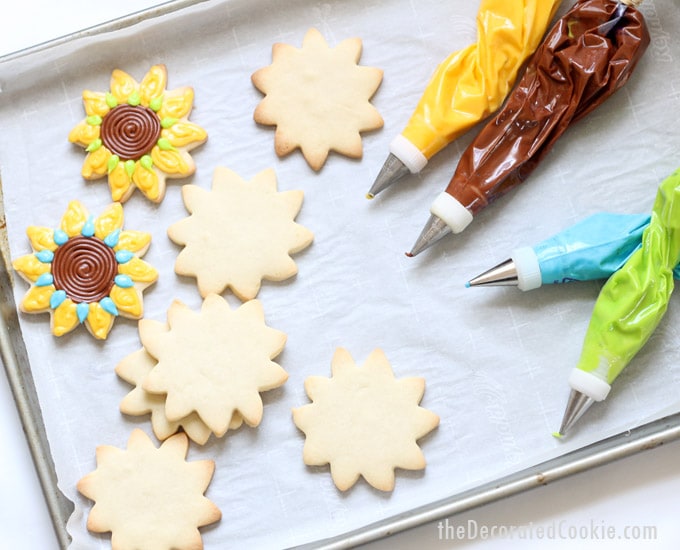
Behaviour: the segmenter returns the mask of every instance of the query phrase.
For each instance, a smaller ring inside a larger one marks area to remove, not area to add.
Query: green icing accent
[[[178,120],[177,118],[167,117],[161,120],[161,126],[166,129],[172,127]]]
[[[153,163],[152,157],[149,155],[143,155],[139,161],[142,167],[143,167],[148,170],[151,170]]]
[[[102,140],[98,138],[99,139],[96,139],[92,142],[86,147],[86,151],[91,152],[95,151],[101,147],[102,145]]]
[[[166,151],[170,150],[174,150],[174,148],[170,142],[167,138],[160,138],[157,143],[158,147],[162,150]]]
[[[129,105],[133,106],[137,106],[141,103],[141,99],[139,94],[136,90],[128,97],[127,102]]]
[[[154,112],[158,112],[161,108],[163,103],[163,96],[158,96],[160,97],[153,98],[150,103],[149,106]]]
[[[94,126],[100,126],[102,123],[102,117],[98,115],[93,115],[86,118],[87,125],[88,124]]]
[[[643,233],[641,246],[618,271],[611,276],[603,287],[595,304],[577,368],[592,373],[610,384],[635,356],[648,340],[665,314],[674,285],[673,270],[680,257],[680,170],[676,170],[673,174],[663,181],[658,189],[649,224]]]
[[[112,109],[116,107],[118,103],[115,97],[109,91],[108,93],[107,91],[105,100],[107,105]]]
[[[112,155],[109,159],[107,165],[107,172],[110,174],[116,167],[119,163],[120,162],[120,158],[116,155]]]
[[[131,178],[135,170],[136,162],[133,160],[126,160],[124,165],[126,173],[128,174]]]

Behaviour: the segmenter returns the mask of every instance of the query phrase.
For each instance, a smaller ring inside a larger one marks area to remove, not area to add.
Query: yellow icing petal
[[[157,202],[161,199],[159,178],[157,174],[154,170],[148,169],[138,163],[132,177],[132,180],[135,184],[146,197],[155,202]]]
[[[21,309],[28,313],[35,313],[49,310],[50,306],[50,298],[55,289],[56,288],[52,285],[40,287],[34,285],[28,290],[21,303]]]
[[[73,330],[79,323],[76,310],[76,304],[67,298],[54,310],[52,320],[52,333],[56,336],[61,336]]]
[[[138,90],[138,84],[131,76],[122,70],[117,69],[112,72],[110,84],[110,93],[114,96],[118,103],[126,103],[129,97]]]
[[[95,220],[95,236],[103,240],[108,235],[116,230],[121,229],[123,225],[123,218],[124,218],[122,205],[116,202],[108,206],[106,210]]]
[[[153,99],[164,94],[167,82],[167,71],[165,65],[154,65],[144,77],[140,85],[140,96],[142,105],[148,106]]]
[[[89,124],[85,121],[81,121],[76,127],[72,129],[68,136],[69,141],[80,145],[86,147],[100,137],[100,126]]]
[[[56,250],[57,246],[53,239],[54,231],[50,228],[35,226],[29,226],[26,231],[32,247],[36,251],[40,251],[46,249],[52,251]]]
[[[115,317],[104,310],[98,302],[94,302],[90,304],[89,311],[86,322],[95,338],[101,339],[105,339],[109,332],[113,324]]]
[[[190,122],[183,121],[179,121],[169,128],[162,130],[161,137],[165,138],[175,147],[182,147],[194,143],[201,143],[207,139],[207,132],[201,127]]]
[[[131,185],[131,178],[126,171],[123,163],[119,162],[113,170],[109,173],[108,180],[110,192],[113,200],[116,201],[124,201],[127,197],[129,193]]]
[[[108,170],[108,161],[111,155],[107,148],[102,146],[92,152],[88,153],[83,165],[81,172],[82,176],[86,179],[96,179],[105,175]]]
[[[146,262],[136,257],[123,264],[119,265],[118,273],[127,275],[135,282],[150,284],[158,279],[158,271]]]
[[[189,165],[177,150],[161,150],[157,145],[152,150],[151,155],[154,164],[158,169],[167,174],[188,175],[193,173],[193,166]]]
[[[77,199],[69,202],[67,209],[62,218],[60,226],[62,230],[66,232],[69,237],[80,235],[82,229],[89,215],[84,206]]]
[[[149,245],[151,240],[151,234],[144,232],[132,230],[126,230],[121,232],[118,243],[114,248],[114,250],[127,250],[131,252],[139,252],[146,249]]]
[[[120,314],[135,319],[141,318],[143,313],[143,308],[141,292],[133,286],[133,287],[124,288],[114,285],[110,292],[110,296],[117,308]]]
[[[188,116],[192,109],[194,94],[193,88],[189,87],[183,87],[165,93],[162,106],[158,113],[161,120],[167,117],[172,118],[180,119]]]
[[[110,108],[106,102],[106,94],[99,92],[93,92],[87,90],[83,92],[83,100],[84,106],[87,116],[105,116],[110,110]]]
[[[25,277],[28,281],[35,282],[39,276],[45,273],[49,273],[51,269],[51,264],[42,262],[37,258],[35,254],[27,254],[29,255],[22,256],[13,261],[12,265],[15,270]]]

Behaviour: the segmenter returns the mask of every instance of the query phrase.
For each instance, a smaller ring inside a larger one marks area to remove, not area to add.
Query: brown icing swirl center
[[[127,104],[120,104],[107,113],[103,118],[100,130],[100,135],[103,145],[111,152],[123,160],[139,160],[143,155],[148,154],[157,142],[160,136],[161,130],[160,120],[154,111],[144,106],[134,106]]]
[[[64,291],[68,297],[75,303],[86,303],[97,302],[109,295],[118,271],[118,267],[114,251],[102,241],[94,237],[79,236],[70,239],[55,250],[51,269],[55,288]]]

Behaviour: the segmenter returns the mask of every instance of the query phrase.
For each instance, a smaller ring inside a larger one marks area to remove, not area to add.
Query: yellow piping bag
[[[561,0],[482,0],[477,15],[477,42],[452,54],[438,66],[406,127],[390,144],[390,153],[367,196],[371,198],[408,173],[416,173],[422,170],[430,158],[478,122],[499,108],[512,87],[521,66],[538,46]]]

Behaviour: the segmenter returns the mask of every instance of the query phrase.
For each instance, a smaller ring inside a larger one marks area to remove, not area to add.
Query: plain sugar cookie
[[[221,513],[218,507],[204,496],[213,475],[215,464],[213,460],[202,460],[187,462],[188,440],[184,433],[177,434],[168,439],[157,448],[142,430],[134,429],[125,450],[105,444],[96,448],[97,469],[82,478],[77,485],[78,492],[95,502],[87,518],[88,530],[98,533],[111,532],[112,550],[137,550],[143,548],[161,550],[201,550],[203,544],[199,528],[221,520]]]
[[[318,30],[312,28],[305,35],[301,49],[280,42],[272,47],[272,64],[257,71],[251,77],[254,86],[265,95],[254,111],[254,120],[259,124],[275,126],[275,151],[278,156],[283,156],[299,148],[309,165],[318,172],[323,166],[331,150],[352,158],[361,158],[363,153],[361,133],[383,127],[383,119],[370,100],[382,82],[383,70],[376,68],[357,65],[362,51],[362,40],[350,37],[332,49]]]
[[[395,378],[391,366],[382,350],[374,350],[362,366],[357,366],[347,350],[339,347],[334,354],[331,366],[332,378],[313,376],[305,379],[305,390],[312,403],[292,410],[295,425],[306,435],[303,452],[304,463],[313,466],[329,465],[332,478],[338,489],[345,491],[354,485],[360,476],[378,490],[392,491],[395,484],[395,468],[414,470],[425,469],[426,461],[417,441],[438,426],[440,417],[419,405],[426,385],[423,378]]]
[[[196,312],[177,300],[169,307],[166,324],[146,319],[139,323],[140,338],[145,349],[157,362],[143,380],[142,387],[146,392],[165,395],[165,415],[170,422],[180,420],[195,412],[210,430],[219,437],[223,436],[232,425],[235,414],[252,428],[260,424],[263,414],[263,404],[260,393],[283,385],[288,377],[286,371],[272,360],[283,350],[286,340],[285,334],[266,325],[262,305],[258,300],[251,300],[234,309],[221,296],[212,294],[205,298],[200,311]]]
[[[215,169],[211,191],[192,185],[182,187],[182,197],[190,216],[171,225],[167,231],[169,238],[182,247],[175,263],[175,270],[177,274],[196,278],[200,294],[204,297],[211,293],[220,294],[229,287],[243,302],[255,298],[260,290],[262,280],[281,281],[291,278],[299,271],[291,255],[308,247],[313,242],[313,232],[294,221],[303,203],[303,192],[299,190],[278,191],[275,173],[271,169],[260,172],[250,181],[243,180],[238,174],[224,167]]]

